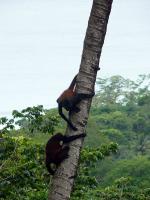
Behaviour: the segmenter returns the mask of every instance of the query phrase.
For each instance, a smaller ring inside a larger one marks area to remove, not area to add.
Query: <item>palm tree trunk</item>
[[[106,32],[109,15],[111,10],[112,0],[93,0],[93,5],[92,7],[85,38],[83,50],[81,63],[78,77],[77,82],[77,92],[88,93],[93,92],[96,79],[97,71],[99,64],[100,57],[105,36]],[[73,186],[74,178],[69,178],[75,176],[77,170],[80,153],[81,147],[82,149],[83,139],[78,139],[70,144],[69,158],[63,162],[57,171],[53,178],[49,193],[49,200],[69,200],[70,196]],[[89,111],[91,104],[91,99],[83,100],[79,105],[81,112],[73,114],[74,115],[70,117],[72,121],[79,130],[75,132],[68,127],[66,133],[67,135],[71,135],[78,134],[85,132],[85,129],[87,122]]]

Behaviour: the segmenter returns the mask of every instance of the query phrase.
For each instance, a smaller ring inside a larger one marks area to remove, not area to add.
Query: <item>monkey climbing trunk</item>
[[[77,79],[77,93],[91,93],[93,92],[96,79],[97,72],[99,64],[100,57],[105,36],[112,3],[113,0],[93,0],[93,3],[91,11],[87,29],[85,38],[81,62],[79,72]],[[62,163],[58,169],[52,180],[52,184],[50,188],[48,200],[69,200],[73,186],[74,180],[73,178],[76,174],[80,153],[81,147],[82,149],[83,139],[78,139],[70,144],[69,158]],[[72,135],[79,134],[85,132],[89,111],[91,104],[91,99],[87,99],[82,101],[79,105],[81,111],[78,113],[74,113],[71,117],[73,124],[77,127],[78,131],[73,131],[68,126],[66,133],[68,135]]]

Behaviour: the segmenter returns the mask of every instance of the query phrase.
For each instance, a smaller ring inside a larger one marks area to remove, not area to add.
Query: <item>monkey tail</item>
[[[68,89],[69,89],[73,90],[76,83],[76,80],[78,73],[73,79]]]

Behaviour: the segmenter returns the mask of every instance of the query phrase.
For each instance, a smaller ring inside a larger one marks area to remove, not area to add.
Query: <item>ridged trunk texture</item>
[[[112,0],[93,0],[93,3],[89,20],[85,38],[83,50],[81,63],[79,73],[77,80],[77,92],[87,93],[91,93],[94,89],[96,78],[97,72],[96,68],[99,66],[99,62],[103,44],[106,32],[109,15],[111,10]],[[55,174],[52,180],[52,184],[50,188],[48,200],[66,200],[70,199],[71,192],[73,187],[74,179],[70,177],[75,175],[77,170],[80,153],[83,143],[83,139],[78,139],[70,144],[69,158],[62,163]],[[83,100],[79,105],[81,111],[72,115],[71,119],[73,123],[79,130],[75,132],[68,127],[66,133],[67,135],[71,135],[78,134],[85,132],[85,130],[88,118],[90,106],[91,106],[91,99]]]

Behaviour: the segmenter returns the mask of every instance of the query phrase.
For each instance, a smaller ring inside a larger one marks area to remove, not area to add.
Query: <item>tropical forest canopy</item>
[[[120,199],[125,200],[129,199],[136,200],[146,200],[150,199],[150,111],[150,74],[146,75],[140,75],[137,80],[133,80],[127,79],[121,76],[114,76],[106,78],[99,78],[97,81],[97,91],[94,97],[87,129],[87,136],[85,140],[85,144],[81,154],[80,163],[73,193],[71,199],[76,200],[80,199],[85,200],[91,199],[96,200],[118,200]],[[45,110],[42,105],[25,108],[20,111],[16,110],[12,111],[12,116],[11,120],[1,115],[0,122],[0,146],[1,144],[0,155],[1,160],[0,167],[0,179],[1,189],[0,196],[2,200],[46,200],[48,193],[49,176],[44,165],[44,151],[45,145],[50,136],[59,131],[64,133],[66,124],[60,118],[56,109]]]

